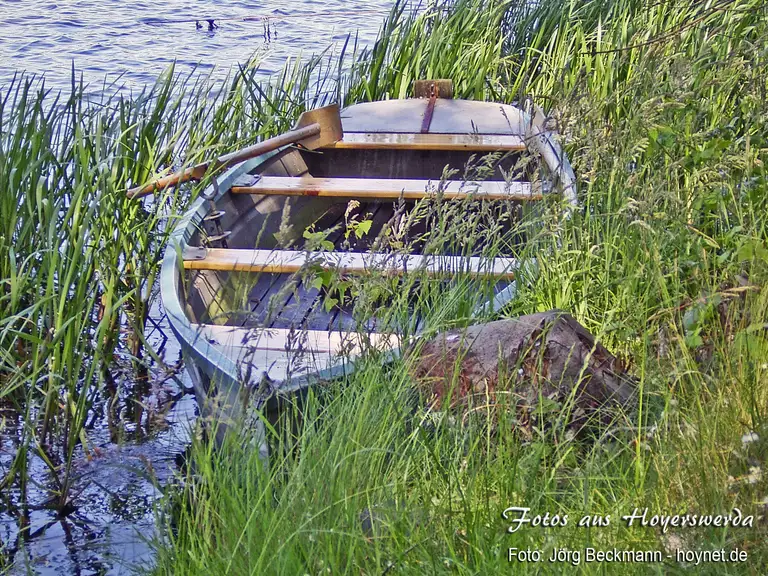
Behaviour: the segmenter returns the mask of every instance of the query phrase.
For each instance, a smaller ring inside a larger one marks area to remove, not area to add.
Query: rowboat
[[[355,322],[349,305],[323,306],[323,289],[301,273],[309,268],[353,275],[376,272],[401,275],[417,271],[428,276],[480,275],[496,279],[499,288],[481,305],[502,305],[514,292],[514,273],[518,263],[508,257],[485,258],[464,254],[430,254],[371,251],[371,242],[359,242],[352,248],[342,232],[329,236],[321,250],[307,250],[307,229],[331,229],[348,215],[351,200],[359,213],[370,215],[366,239],[376,238],[396,214],[425,201],[450,202],[470,198],[501,204],[513,213],[522,204],[535,202],[553,193],[562,196],[565,206],[576,204],[575,178],[566,157],[538,114],[505,104],[454,99],[442,83],[423,83],[417,91],[425,97],[354,104],[340,111],[342,134],[316,151],[290,144],[252,158],[226,171],[197,199],[175,228],[163,258],[161,277],[161,299],[170,324],[181,346],[200,406],[218,422],[228,422],[249,412],[255,426],[279,407],[281,400],[300,394],[315,382],[351,373],[364,353],[375,348],[386,358],[397,355],[402,343],[397,327]],[[485,180],[471,181],[445,176],[446,166],[462,171],[469,160],[494,153],[494,173]],[[504,169],[528,155],[540,168],[536,181],[510,181]]]

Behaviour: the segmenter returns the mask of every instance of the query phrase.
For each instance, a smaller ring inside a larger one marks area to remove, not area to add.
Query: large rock
[[[434,409],[457,408],[465,412],[472,407],[503,406],[516,406],[520,422],[529,421],[537,412],[550,414],[559,407],[559,414],[567,414],[569,427],[580,429],[590,417],[597,417],[606,424],[616,415],[615,407],[627,408],[633,403],[635,396],[635,380],[628,375],[619,361],[570,315],[556,310],[505,320],[497,321],[439,334],[431,341],[410,351],[413,362],[411,373]]]

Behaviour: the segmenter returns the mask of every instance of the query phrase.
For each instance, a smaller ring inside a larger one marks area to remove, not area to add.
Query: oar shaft
[[[188,181],[202,179],[210,167],[227,167],[274,150],[283,146],[316,136],[321,133],[321,126],[318,122],[290,131],[253,145],[241,150],[224,155],[211,162],[205,162],[159,179],[145,185],[133,188],[127,191],[127,197],[132,198],[141,197],[166,188],[175,186]]]
[[[218,165],[228,166],[242,162],[249,159],[274,150],[283,146],[294,143],[319,134],[321,130],[319,123],[315,123],[308,126],[290,131],[253,145],[241,150],[227,154],[221,157],[216,161]]]

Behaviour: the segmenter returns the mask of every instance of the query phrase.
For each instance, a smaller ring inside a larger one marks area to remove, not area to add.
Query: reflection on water
[[[185,434],[178,434],[193,422],[195,406],[191,396],[186,396],[174,407],[170,416],[168,433],[160,434],[144,443],[104,446],[100,454],[87,463],[81,461],[75,499],[76,509],[62,519],[51,510],[32,510],[29,517],[29,539],[23,544],[17,541],[18,529],[11,517],[0,516],[4,538],[15,555],[15,573],[64,574],[114,574],[127,572],[132,565],[151,562],[151,551],[145,538],[150,538],[154,531],[154,503],[161,494],[159,488],[167,483],[174,473],[176,455],[180,454],[186,443]]]
[[[188,443],[197,415],[197,407],[193,395],[187,391],[191,385],[185,371],[152,369],[147,383],[142,386],[131,380],[132,371],[129,364],[118,361],[113,371],[116,387],[113,396],[101,399],[95,406],[93,424],[88,431],[90,459],[81,452],[74,461],[73,507],[62,517],[45,505],[52,487],[45,465],[32,452],[31,479],[40,486],[29,488],[29,514],[25,516],[19,502],[16,486],[0,500],[0,536],[7,562],[13,562],[10,574],[125,574],[137,566],[151,563],[152,551],[148,541],[155,532],[155,503],[178,470],[177,465]],[[14,451],[12,414],[7,410],[3,415],[11,420],[0,442],[0,468],[6,470]],[[178,345],[172,337],[168,339],[162,351],[166,362],[177,367],[180,358]],[[170,332],[165,322],[159,322],[156,330],[149,335],[150,341],[159,349]],[[28,526],[26,539],[20,539],[20,526]]]

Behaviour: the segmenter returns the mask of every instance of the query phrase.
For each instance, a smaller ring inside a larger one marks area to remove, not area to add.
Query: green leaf
[[[323,288],[324,282],[322,277],[319,276],[314,278],[311,284],[311,287],[316,289],[319,290]]]
[[[767,263],[768,263],[768,250],[762,242],[756,239],[752,239],[743,244],[739,249],[737,253],[737,256],[740,261],[750,261],[754,259],[759,259]]]
[[[355,236],[359,239],[368,234],[371,228],[372,224],[372,220],[364,220],[355,225]]]
[[[750,334],[764,330],[768,330],[768,323],[764,323],[758,322],[759,323],[754,323],[747,327],[743,332],[746,334]]]
[[[685,341],[686,345],[690,348],[696,348],[703,345],[703,340],[700,335],[698,331],[690,334],[685,337]]]

